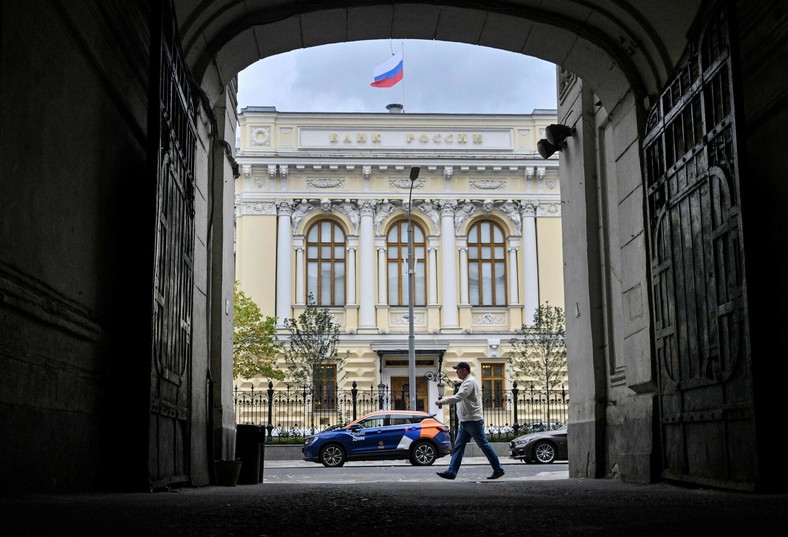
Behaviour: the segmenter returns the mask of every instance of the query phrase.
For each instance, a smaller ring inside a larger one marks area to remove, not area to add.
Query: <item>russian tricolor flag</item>
[[[374,80],[371,84],[372,87],[385,88],[391,87],[403,79],[403,59],[401,53],[398,53],[386,61],[380,64],[373,69],[373,76]]]

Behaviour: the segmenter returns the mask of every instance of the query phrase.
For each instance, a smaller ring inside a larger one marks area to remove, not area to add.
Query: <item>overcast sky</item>
[[[297,50],[263,59],[239,73],[239,109],[249,106],[275,106],[278,111],[297,112],[386,112],[386,104],[402,103],[407,113],[482,113],[527,114],[536,109],[556,109],[556,78],[554,65],[528,56],[479,46],[424,40],[376,40],[371,41],[336,44]],[[371,88],[373,68],[391,57],[392,51],[404,54],[404,79],[391,88]]]

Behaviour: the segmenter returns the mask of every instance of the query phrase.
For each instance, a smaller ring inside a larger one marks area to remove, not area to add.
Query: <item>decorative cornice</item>
[[[345,184],[345,179],[339,178],[319,178],[315,179],[306,179],[306,188],[310,190],[321,189],[336,189],[343,188]]]
[[[271,202],[252,202],[246,201],[240,203],[238,207],[241,215],[277,215],[277,207],[275,203]]]
[[[507,185],[506,180],[502,179],[471,179],[469,182],[469,188],[472,190],[498,190],[505,189]]]
[[[405,190],[410,190],[411,186],[411,181],[408,179],[389,179],[389,185],[392,189]],[[413,182],[413,190],[420,190],[424,188],[425,184],[425,180],[417,180]]]
[[[561,216],[561,206],[560,202],[547,202],[541,201],[537,208],[537,216],[548,217],[557,217]]]

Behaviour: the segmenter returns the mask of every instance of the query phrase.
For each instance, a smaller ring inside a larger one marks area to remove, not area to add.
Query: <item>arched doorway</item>
[[[658,426],[660,385],[666,387],[653,342],[667,343],[668,332],[653,330],[655,278],[667,274],[646,237],[659,237],[650,217],[674,202],[644,181],[642,148],[665,133],[647,122],[647,113],[663,96],[696,27],[700,36],[712,17],[698,9],[718,2],[655,3],[648,0],[621,2],[509,0],[483,5],[458,0],[417,3],[246,1],[185,2],[173,1],[185,67],[173,73],[178,84],[195,92],[195,231],[193,316],[177,316],[176,301],[154,300],[155,222],[165,223],[156,212],[158,160],[147,151],[170,137],[147,131],[161,111],[148,94],[165,76],[150,69],[153,24],[148,3],[111,4],[31,2],[4,3],[0,18],[3,30],[2,61],[3,165],[0,260],[0,364],[4,369],[2,411],[9,436],[4,448],[10,461],[3,490],[87,489],[102,481],[137,489],[186,477],[196,484],[207,483],[216,446],[230,447],[232,421],[228,344],[232,328],[227,306],[232,294],[232,193],[223,186],[233,174],[232,90],[235,73],[263,56],[324,43],[391,37],[438,39],[485,45],[535,56],[565,67],[563,111],[577,110],[561,120],[578,128],[562,153],[565,234],[576,257],[567,257],[567,310],[575,359],[572,364],[573,476],[619,475],[631,481],[658,479],[670,424]],[[741,415],[740,398],[726,400],[702,419],[691,398],[680,393],[682,419],[695,420],[684,445],[717,445],[718,436],[704,427],[720,413],[727,418],[778,422],[786,367],[786,343],[780,338],[788,313],[775,306],[786,298],[782,276],[788,268],[786,190],[780,178],[785,168],[785,41],[773,37],[787,26],[785,10],[773,1],[719,1],[733,10],[728,53],[732,85],[731,132],[744,140],[738,147],[742,244],[749,339],[743,345],[753,358],[740,393],[758,403]],[[732,426],[724,454],[737,464],[757,451],[756,471],[713,475],[755,487],[786,482],[773,427],[743,428]],[[181,397],[158,377],[181,373],[179,354],[166,356],[160,371],[155,365],[153,303],[164,304],[175,333],[192,333]],[[680,259],[692,260],[693,290],[712,288],[695,250],[689,239]],[[730,360],[708,352],[694,370],[714,379]],[[712,190],[730,178],[711,167],[702,176]],[[729,327],[730,300],[716,301],[717,322]],[[187,454],[158,474],[150,469],[180,449]],[[694,102],[692,89],[675,93],[678,101]],[[162,416],[160,428],[151,428],[151,416]],[[704,299],[700,311],[711,312],[713,301]],[[714,132],[702,132],[706,149]],[[758,247],[761,236],[775,248]],[[672,170],[681,178],[686,162]],[[184,433],[176,423],[189,423]]]
[[[568,266],[578,267],[567,274],[567,310],[569,314],[570,384],[574,395],[570,421],[573,428],[571,475],[578,477],[622,476],[626,480],[646,482],[654,479],[661,471],[666,450],[660,447],[664,430],[656,426],[659,416],[659,364],[651,351],[651,291],[647,253],[650,247],[643,208],[631,202],[644,196],[640,170],[644,113],[669,79],[685,43],[668,39],[667,16],[646,17],[633,11],[591,11],[576,5],[577,13],[559,12],[522,3],[479,9],[462,4],[369,6],[364,3],[349,2],[326,9],[314,4],[290,12],[285,4],[280,10],[258,9],[251,3],[246,13],[236,15],[218,6],[205,7],[181,25],[185,55],[209,100],[216,98],[235,73],[259,57],[305,46],[375,37],[417,37],[476,43],[537,56],[562,66],[560,118],[577,132],[564,151],[562,182],[579,185],[565,190],[567,226],[565,253]],[[697,3],[670,18],[670,27],[689,27],[696,15]],[[671,477],[694,481],[693,472],[677,471]],[[714,462],[697,471],[698,476],[715,474]],[[633,240],[615,244],[625,229]],[[609,190],[599,195],[600,183]],[[618,402],[611,412],[609,401]]]

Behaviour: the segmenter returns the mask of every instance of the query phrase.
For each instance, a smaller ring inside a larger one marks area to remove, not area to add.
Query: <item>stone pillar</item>
[[[374,224],[374,202],[370,200],[359,200],[360,210],[359,239],[359,257],[362,274],[360,281],[359,314],[359,330],[376,330],[375,301],[374,289],[375,285],[375,277],[363,277],[364,271],[373,271],[375,264],[375,248],[374,241],[375,237]]]
[[[456,202],[452,201],[442,202],[441,211],[441,242],[442,260],[441,267],[442,295],[441,299],[442,309],[442,330],[459,330],[458,317],[457,288],[457,271],[454,218]]]
[[[356,305],[356,247],[348,247],[347,252],[347,296],[346,305]]]
[[[378,247],[378,292],[378,304],[383,305],[387,305],[387,271],[388,267],[387,260],[387,251],[386,247]]]
[[[509,259],[509,265],[508,269],[509,273],[509,305],[519,304],[518,268],[517,253],[518,249],[516,244],[512,243],[508,249]]]
[[[524,294],[523,298],[524,308],[524,320],[526,325],[532,325],[533,321],[533,316],[539,306],[538,271],[538,259],[536,243],[536,223],[535,225],[537,203],[524,203],[523,208],[523,262]]]
[[[460,260],[460,305],[469,305],[469,288],[468,257],[468,250],[467,245],[459,248]]]
[[[428,304],[433,305],[438,304],[438,297],[437,288],[438,284],[437,269],[437,248],[433,247],[429,247],[429,259],[428,263],[429,279],[429,300]]]
[[[292,205],[290,201],[280,200],[277,203],[278,225],[277,256],[276,293],[276,305],[277,327],[284,328],[284,319],[291,318],[291,291],[292,287],[291,262],[292,235],[291,226]]]
[[[296,290],[295,303],[298,305],[305,305],[305,274],[304,251],[304,246],[296,246]]]

